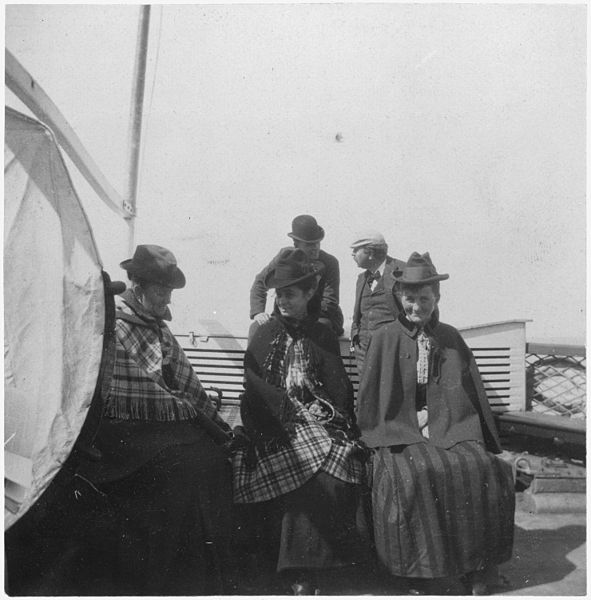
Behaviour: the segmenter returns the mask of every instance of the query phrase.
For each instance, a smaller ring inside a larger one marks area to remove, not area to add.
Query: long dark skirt
[[[7,532],[6,589],[12,595],[69,596],[175,595],[219,594],[225,591],[224,583],[233,512],[231,478],[231,465],[221,450],[206,433],[190,423],[112,423],[106,418],[95,444],[100,442],[101,459],[75,463],[60,471],[48,490],[24,517]]]
[[[460,575],[508,560],[512,554],[515,498],[511,467],[475,442],[463,442],[447,450],[426,443],[377,449],[368,466],[372,480],[372,496],[375,544],[379,561],[395,576],[423,578],[434,578]]]
[[[117,576],[121,585],[121,592],[137,595],[157,594],[175,595],[224,594],[223,579],[227,564],[232,522],[231,469],[227,459],[212,441],[204,435],[197,443],[166,448],[136,471],[122,479],[100,485],[117,514],[121,516],[123,523],[118,542]]]
[[[369,535],[362,505],[362,486],[343,482],[323,472],[319,472],[301,487],[274,500],[250,505],[240,505],[245,537],[249,537],[250,547],[259,551],[263,550],[275,563],[277,572],[292,570],[317,570],[349,566],[369,560]]]

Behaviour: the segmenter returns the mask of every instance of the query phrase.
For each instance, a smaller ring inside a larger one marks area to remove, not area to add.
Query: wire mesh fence
[[[527,410],[551,416],[562,416],[577,419],[586,419],[586,352],[584,346],[566,345],[535,344],[529,343],[526,347],[526,379],[527,395],[526,402]]]

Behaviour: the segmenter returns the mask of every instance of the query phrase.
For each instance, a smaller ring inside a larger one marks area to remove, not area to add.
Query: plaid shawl
[[[158,421],[186,421],[196,417],[195,406],[209,417],[221,423],[214,404],[207,395],[184,352],[165,323],[147,313],[129,290],[116,299],[116,355],[112,381],[104,413],[106,417],[129,420]],[[170,375],[165,378],[165,371]]]
[[[335,405],[334,398],[330,398],[325,385],[327,377],[348,379],[338,353],[328,354],[322,351],[308,334],[318,330],[329,331],[320,325],[298,328],[281,319],[274,319],[257,330],[251,344],[266,346],[268,353],[261,362],[259,374],[247,372],[247,377],[262,379],[266,384],[272,384],[274,391],[280,388],[287,393],[264,396],[266,387],[247,386],[247,403],[255,405],[279,404],[274,411],[286,436],[281,440],[267,437],[258,427],[264,427],[264,422],[255,418],[249,422],[251,429],[249,433],[254,440],[262,440],[248,449],[239,451],[233,456],[234,478],[234,502],[239,503],[250,503],[270,500],[300,487],[318,471],[323,471],[345,482],[362,483],[362,450],[352,438],[349,420]],[[349,380],[341,382],[340,389],[350,390]]]

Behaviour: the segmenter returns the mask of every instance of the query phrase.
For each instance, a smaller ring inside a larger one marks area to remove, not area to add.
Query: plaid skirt
[[[368,465],[368,474],[372,483],[373,528],[378,559],[393,575],[403,577],[434,578],[460,575],[508,560],[512,554],[515,500],[513,479],[510,466],[487,451],[478,442],[462,442],[448,449],[439,448],[427,443],[376,449]]]

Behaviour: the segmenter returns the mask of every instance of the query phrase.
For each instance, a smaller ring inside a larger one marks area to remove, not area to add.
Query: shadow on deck
[[[520,492],[517,496],[517,508],[515,520],[515,539],[512,559],[500,566],[500,572],[508,581],[506,587],[492,591],[494,596],[584,596],[586,592],[586,514],[531,514],[524,510],[522,496]],[[408,582],[387,576],[370,566],[365,566],[356,572],[347,572],[344,580],[342,573],[326,574],[320,593],[329,596],[346,595],[401,596],[407,594]],[[231,593],[249,595],[284,595],[288,593],[272,574],[272,566],[268,565],[266,574],[259,563],[256,577],[252,570],[246,569],[248,573]],[[466,590],[457,580],[435,581],[433,595],[459,596],[467,594]]]
[[[524,511],[520,506],[522,499],[519,494],[515,522],[515,541],[513,559],[501,566],[501,571],[509,580],[510,586],[499,595],[544,596],[569,596],[586,595],[586,514],[531,514]]]

